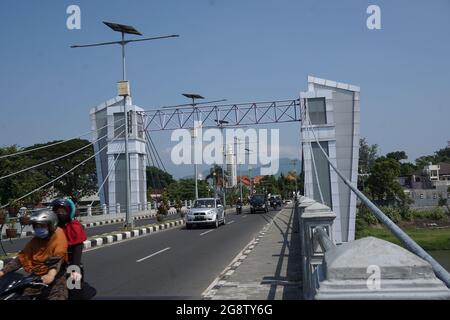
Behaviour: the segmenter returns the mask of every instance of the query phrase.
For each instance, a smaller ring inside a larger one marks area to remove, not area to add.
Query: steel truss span
[[[238,127],[250,125],[292,122],[301,121],[301,116],[299,98],[292,100],[284,100],[268,102],[262,102],[235,104],[182,107],[164,108],[144,111],[146,119],[146,131],[159,131],[164,130],[187,129],[194,127],[194,121],[200,121],[203,128],[218,127],[218,121],[221,122],[222,127]]]

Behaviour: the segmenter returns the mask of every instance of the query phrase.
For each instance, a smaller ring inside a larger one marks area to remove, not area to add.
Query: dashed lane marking
[[[168,250],[170,250],[170,247],[168,247],[166,248],[161,250],[150,255],[140,259],[136,261],[138,263],[143,261],[147,259],[157,255]]]

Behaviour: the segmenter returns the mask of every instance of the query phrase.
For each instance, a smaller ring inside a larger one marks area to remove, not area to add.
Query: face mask
[[[34,230],[35,236],[39,238],[44,239],[48,237],[49,233],[48,229],[44,228],[35,228]]]

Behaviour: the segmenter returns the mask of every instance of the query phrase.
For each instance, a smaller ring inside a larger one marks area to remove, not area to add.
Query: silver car
[[[223,206],[220,199],[216,198],[200,198],[195,201],[193,206],[187,211],[186,220],[186,228],[189,229],[196,225],[213,225],[216,229],[221,224],[225,224],[225,214]]]

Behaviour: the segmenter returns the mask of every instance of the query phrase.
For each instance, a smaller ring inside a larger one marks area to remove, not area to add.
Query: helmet
[[[58,224],[58,220],[57,216],[54,212],[50,210],[45,208],[46,209],[40,209],[33,212],[30,217],[30,224],[34,225],[35,224],[44,224],[48,225],[49,231],[53,233],[56,229]]]
[[[75,216],[75,205],[72,200],[68,199],[61,198],[57,199],[56,199],[51,203],[52,209],[54,212],[59,208],[61,207],[65,209],[69,216],[71,221]]]

